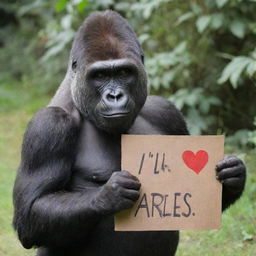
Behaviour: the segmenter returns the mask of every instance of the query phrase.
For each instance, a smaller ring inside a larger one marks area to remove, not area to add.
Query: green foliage
[[[253,121],[255,117],[256,107],[253,103],[255,96],[255,46],[254,41],[256,35],[254,13],[256,9],[256,4],[246,1],[211,0],[202,2],[192,1],[188,3],[173,1],[158,1],[156,5],[148,1],[139,1],[135,3],[128,10],[126,5],[119,6],[119,10],[124,11],[129,19],[130,18],[141,35],[140,39],[146,51],[146,62],[152,93],[159,93],[168,98],[184,113],[189,125],[192,134],[216,134],[225,132],[226,136],[234,134],[234,139],[229,141],[236,145],[244,145],[241,141],[237,143],[237,136],[234,132],[239,128],[246,132],[249,141],[246,145],[255,146],[252,134],[254,128]],[[246,98],[244,93],[250,89],[250,99]],[[248,104],[243,104],[246,100]],[[177,52],[180,46],[181,50]]]
[[[59,0],[55,3],[55,7],[54,5],[56,12],[60,12],[64,10],[66,8],[68,1],[66,0]]]
[[[197,19],[196,24],[198,32],[201,33],[207,28],[211,21],[211,16],[209,15],[205,15],[201,16]]]
[[[244,56],[240,56],[232,59],[232,61],[227,65],[223,71],[221,76],[218,81],[218,83],[222,84],[229,80],[234,88],[238,88],[238,81],[244,71],[247,76],[252,77],[253,75],[256,71],[256,59]]]
[[[0,57],[4,64],[0,72],[2,81],[17,79],[38,88],[46,93],[53,92],[63,78],[67,63],[68,55],[72,40],[78,27],[86,16],[92,11],[111,8],[116,10],[126,17],[135,29],[145,50],[145,63],[150,81],[151,93],[161,95],[174,102],[183,113],[188,122],[192,134],[215,134],[224,133],[231,137],[230,142],[234,145],[247,146],[251,147],[255,145],[254,132],[255,126],[253,122],[256,116],[256,106],[254,102],[256,94],[255,86],[256,68],[256,51],[255,47],[256,29],[255,15],[256,11],[256,2],[244,0],[213,0],[199,1],[193,0],[188,2],[168,0],[129,0],[125,1],[107,0],[35,0],[14,1],[11,5],[4,1],[1,5],[6,11],[14,13],[19,26],[12,25],[0,28],[0,35],[5,35],[5,47],[0,49]],[[240,134],[246,134],[247,143],[244,142],[244,137]],[[23,58],[18,52],[22,48]]]
[[[216,0],[216,3],[218,8],[222,8],[229,0]]]
[[[183,70],[185,66],[189,65],[190,60],[186,53],[186,42],[182,42],[171,51],[169,52],[164,52],[153,54],[151,58],[147,59],[145,64],[148,72],[150,83],[154,90],[158,90],[162,87],[168,89],[171,83],[174,79],[178,79],[177,75]]]

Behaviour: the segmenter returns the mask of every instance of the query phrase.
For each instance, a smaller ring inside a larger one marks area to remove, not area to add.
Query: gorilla
[[[48,106],[38,111],[30,122],[24,137],[20,164],[14,187],[14,226],[24,248],[38,247],[37,256],[137,256],[169,256],[175,254],[179,238],[179,231],[114,232],[114,214],[122,210],[132,207],[140,195],[140,180],[125,170],[121,170],[120,134],[188,135],[186,124],[180,112],[169,102],[163,98],[155,96],[147,96],[147,77],[144,67],[144,54],[133,30],[126,20],[114,11],[105,11],[92,13],[80,27],[73,43],[67,73],[62,83]],[[217,177],[223,184],[223,210],[236,201],[243,192],[245,181],[245,166],[237,157],[229,156],[216,164]]]

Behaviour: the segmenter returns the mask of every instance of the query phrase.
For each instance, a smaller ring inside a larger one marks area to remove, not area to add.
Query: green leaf
[[[188,111],[186,119],[188,126],[189,132],[190,130],[191,135],[199,135],[203,132],[202,131],[206,130],[207,126],[205,121],[205,117],[200,116],[198,110],[192,107],[188,110]]]
[[[63,50],[63,49],[65,45],[61,44],[57,44],[59,45],[56,45],[52,47],[48,50],[47,51],[43,57],[42,56],[42,61],[46,61],[51,57],[56,55]]]
[[[245,23],[243,21],[239,20],[235,20],[230,24],[229,28],[230,26],[230,31],[231,31],[233,35],[241,39],[244,38],[246,29]]]
[[[176,74],[175,70],[171,70],[168,72],[164,73],[164,74],[162,78],[162,84],[164,88],[168,89],[170,88],[170,84],[174,79]]]
[[[231,83],[234,88],[237,88],[238,84],[238,81],[242,73],[246,67],[250,64],[252,59],[248,57],[243,56],[239,56],[239,57],[234,58],[225,68],[222,73],[220,79],[219,77],[218,83],[221,84],[227,81],[228,80],[230,80]]]
[[[230,145],[235,145],[239,147],[244,146],[246,146],[248,144],[249,140],[249,130],[245,129],[240,129],[231,136],[228,136],[226,140],[226,143]]]
[[[229,0],[216,0],[216,5],[217,3],[218,8],[222,8]]]
[[[114,2],[113,0],[98,0],[96,1],[91,1],[93,2],[97,2],[97,5],[98,3],[101,7],[106,8],[115,3]],[[80,1],[82,0],[78,0]]]
[[[205,100],[204,102],[203,100],[199,106],[200,112],[204,114],[207,114],[209,112],[210,106],[209,102]]]
[[[86,0],[81,1],[77,6],[77,9],[79,13],[83,13],[88,3],[88,1]]]
[[[217,14],[213,14],[211,20],[211,27],[214,29],[219,29],[224,23],[224,19],[225,21],[224,15],[221,13],[215,13]]]
[[[171,95],[168,99],[170,102],[174,103],[177,108],[181,110],[186,103],[187,96],[190,92],[186,89],[180,89],[178,90],[177,90],[175,94]]]
[[[185,41],[183,41],[177,45],[173,51],[174,54],[181,54],[185,51],[187,46],[187,42]]]
[[[200,17],[199,17],[196,22],[197,29],[199,33],[202,33],[207,27],[210,23],[211,19],[211,16],[209,15],[205,15]]]
[[[143,33],[145,34],[141,34],[138,38],[140,43],[142,44],[150,38],[149,34]]]
[[[184,22],[190,19],[194,16],[194,13],[192,12],[188,12],[180,16],[179,17],[177,20],[176,25],[179,25]]]
[[[52,41],[50,39],[48,46],[47,44],[48,49],[41,59],[42,62],[47,61],[49,58],[58,54],[65,48],[66,44],[70,42],[73,39],[74,35],[74,31],[70,29],[59,33],[59,34],[54,37]]]
[[[61,20],[61,24],[62,28],[66,30],[71,28],[72,20],[72,15],[68,14],[68,15],[63,16]]]
[[[118,11],[125,11],[129,10],[130,6],[130,4],[125,2],[119,2],[121,3],[116,3],[115,5],[115,9]]]
[[[22,16],[33,11],[33,10],[42,8],[45,4],[46,3],[41,0],[36,0],[31,3],[20,7],[21,8],[17,11],[17,15],[21,17]]]
[[[60,13],[58,12],[62,12],[66,7],[67,5],[67,0],[59,0],[55,3],[55,7],[54,5],[56,12]]]
[[[256,61],[252,60],[251,63],[247,66],[246,73],[250,76],[248,77],[252,77],[256,71]]]

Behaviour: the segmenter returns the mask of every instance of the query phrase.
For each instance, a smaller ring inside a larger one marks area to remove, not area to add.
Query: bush
[[[5,64],[4,74],[11,70],[9,74],[12,78],[29,81],[35,86],[43,87],[46,92],[53,92],[64,75],[71,41],[80,23],[91,11],[109,8],[116,10],[126,17],[135,29],[145,50],[145,64],[148,72],[151,88],[151,93],[161,95],[174,102],[184,114],[192,134],[225,134],[232,137],[229,141],[235,145],[255,147],[255,138],[254,134],[256,113],[255,97],[256,51],[255,45],[256,27],[255,17],[256,9],[256,1],[234,0],[191,1],[155,0],[124,1],[104,0],[89,1],[81,0],[60,0],[54,1],[46,0],[26,1],[15,1],[11,10],[15,15],[19,25],[12,25],[4,28],[6,44],[4,48],[0,49],[0,55]],[[19,54],[21,47],[23,55]]]

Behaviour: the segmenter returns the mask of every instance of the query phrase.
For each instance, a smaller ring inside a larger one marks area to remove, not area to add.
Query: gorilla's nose
[[[123,90],[119,89],[115,89],[117,90],[106,90],[103,95],[103,99],[106,104],[113,107],[124,107],[126,104],[128,100],[128,97]]]

